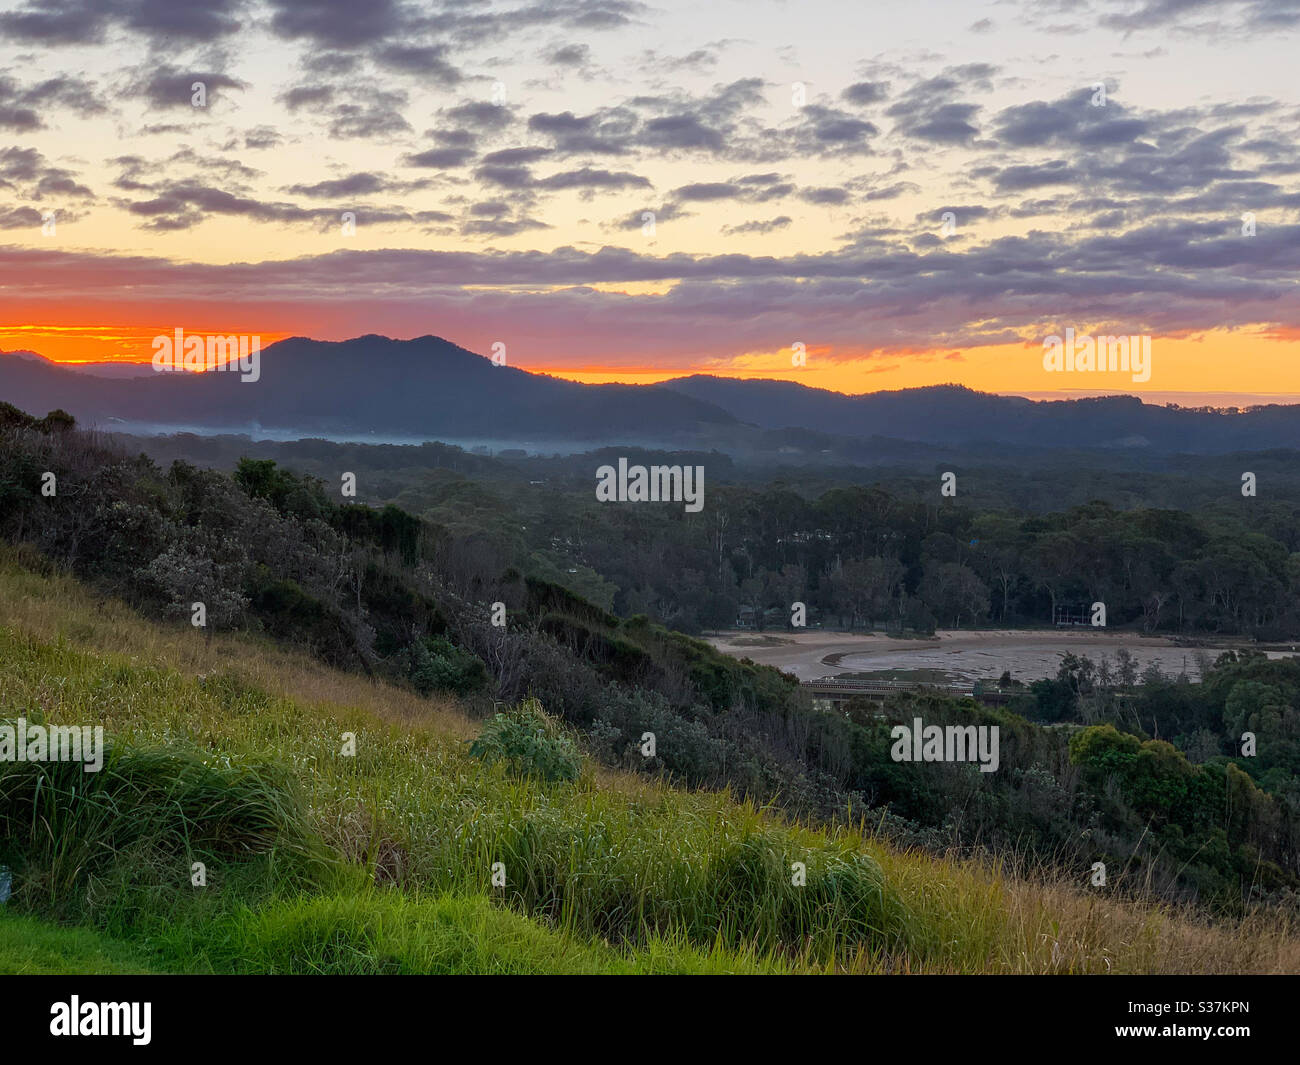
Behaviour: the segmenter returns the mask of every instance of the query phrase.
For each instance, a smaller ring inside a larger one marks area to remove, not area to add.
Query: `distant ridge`
[[[1300,406],[1279,404],[1237,414],[1196,411],[1146,404],[1133,395],[1057,400],[1037,400],[978,392],[961,385],[943,385],[851,396],[787,381],[747,380],[697,375],[665,381],[659,386],[716,405],[742,421],[769,429],[797,426],[841,436],[880,436],[936,444],[997,443],[1044,448],[1142,447],[1165,452],[1216,453],[1277,447],[1300,448]]]
[[[262,351],[260,381],[245,384],[233,373],[186,374],[145,372],[145,376],[117,378],[60,365],[31,352],[0,353],[0,400],[39,414],[60,406],[84,422],[111,427],[120,423],[186,425],[205,432],[245,432],[251,427],[297,434],[399,434],[437,439],[554,440],[590,443],[651,442],[728,450],[770,447],[776,430],[786,434],[792,447],[830,448],[838,438],[865,443],[880,437],[944,447],[991,444],[1040,449],[1116,448],[1207,454],[1300,446],[1300,406],[1275,405],[1240,413],[1218,413],[1150,405],[1131,395],[1046,401],[981,393],[957,384],[851,396],[790,382],[693,375],[654,385],[587,385],[500,365],[435,335],[400,341],[372,334],[334,343],[292,336]]]

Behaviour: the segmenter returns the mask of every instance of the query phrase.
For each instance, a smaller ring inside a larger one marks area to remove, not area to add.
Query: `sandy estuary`
[[[1211,661],[1231,645],[1186,647],[1168,638],[1135,634],[1073,630],[940,630],[933,639],[896,639],[880,634],[855,634],[817,630],[798,632],[725,632],[705,638],[723,653],[778,667],[804,681],[856,673],[911,679],[958,681],[995,680],[1005,671],[1024,683],[1055,675],[1065,654],[1086,655],[1095,662],[1108,657],[1114,669],[1117,651],[1127,649],[1141,671],[1154,662],[1162,672],[1175,676],[1184,672],[1194,681],[1199,679],[1198,655],[1207,655]],[[1290,657],[1290,650],[1265,652],[1275,658]]]

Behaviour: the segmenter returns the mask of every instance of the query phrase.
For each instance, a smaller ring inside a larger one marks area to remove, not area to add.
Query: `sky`
[[[552,0],[531,3],[268,0],[0,0],[0,350],[30,350],[66,362],[149,359],[153,336],[185,332],[328,338],[437,335],[520,368],[587,381],[652,382],[691,373],[783,378],[853,393],[953,382],[982,390],[1044,397],[1122,392],[1189,405],[1300,401],[1300,0],[855,0],[851,2]],[[1065,335],[1150,337],[1149,373],[1048,369],[1044,340]]]

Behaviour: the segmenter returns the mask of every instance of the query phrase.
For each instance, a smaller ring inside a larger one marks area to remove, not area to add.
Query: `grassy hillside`
[[[0,717],[104,726],[114,746],[95,780],[63,763],[0,763],[0,862],[15,870],[14,894],[0,923],[0,969],[8,971],[390,972],[1293,972],[1300,969],[1300,940],[1279,914],[1212,926],[1168,908],[1115,900],[1073,885],[1016,881],[991,869],[890,849],[862,830],[808,828],[720,793],[691,792],[585,763],[576,783],[547,784],[471,757],[468,742],[480,729],[458,704],[329,667],[252,635],[198,635],[191,628],[154,623],[50,570],[33,555],[6,549],[0,560]],[[194,862],[206,866],[206,887],[192,886]],[[806,864],[805,886],[790,883],[795,862]],[[492,885],[493,863],[504,865],[505,887]],[[346,732],[355,734],[356,756],[342,755]]]
[[[1202,686],[1135,676],[1081,660],[1054,681],[1037,683],[1004,712],[930,693],[893,696],[883,718],[872,712],[822,713],[791,676],[724,655],[639,613],[621,618],[537,573],[474,532],[467,536],[391,505],[377,510],[269,461],[241,460],[233,477],[177,462],[168,470],[113,449],[56,411],[40,419],[0,404],[0,539],[24,547],[156,621],[195,623],[307,653],[321,663],[409,690],[402,713],[426,714],[425,695],[456,699],[472,718],[537,698],[555,723],[578,731],[592,762],[689,788],[706,787],[825,826],[870,820],[879,836],[938,855],[1008,856],[1019,875],[1076,877],[1098,860],[1115,872],[1110,889],[1176,903],[1195,901],[1212,917],[1242,917],[1263,902],[1296,912],[1300,873],[1300,715],[1286,710],[1300,686],[1300,664],[1282,674],[1239,660]],[[918,715],[944,723],[1000,727],[1005,743],[997,775],[959,764],[900,765],[890,756],[890,725]],[[693,563],[646,534],[645,510],[623,508],[591,525],[590,534],[683,587],[704,588],[704,574],[727,569],[722,553]],[[901,513],[886,493],[830,493],[848,556],[892,543]],[[724,499],[715,519],[771,534],[802,528],[798,498],[777,490],[760,496],[749,518]],[[300,665],[260,643],[274,665],[253,687],[275,693]],[[1256,583],[1248,566],[1214,571],[1234,602]],[[864,561],[853,580],[898,579],[902,562]],[[1261,757],[1237,759],[1229,741],[1248,728],[1261,737]],[[1070,731],[1110,725],[1125,735],[1087,735],[1076,750]],[[208,786],[202,769],[190,765],[181,777],[200,796]],[[954,589],[968,583],[963,563],[943,562]],[[1099,515],[1094,542],[1109,543],[1109,516]],[[632,918],[621,911],[611,930],[623,937]],[[258,769],[277,781],[283,773],[272,758]],[[646,732],[658,738],[653,752],[640,749]],[[917,511],[917,535],[932,525]],[[710,924],[706,908],[689,919]]]

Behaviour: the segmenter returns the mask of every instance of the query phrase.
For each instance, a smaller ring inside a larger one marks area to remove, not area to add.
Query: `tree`
[[[941,620],[952,619],[954,627],[959,628],[963,617],[976,621],[988,612],[989,594],[987,586],[969,566],[959,563],[941,563],[927,566],[918,589],[919,596]]]

